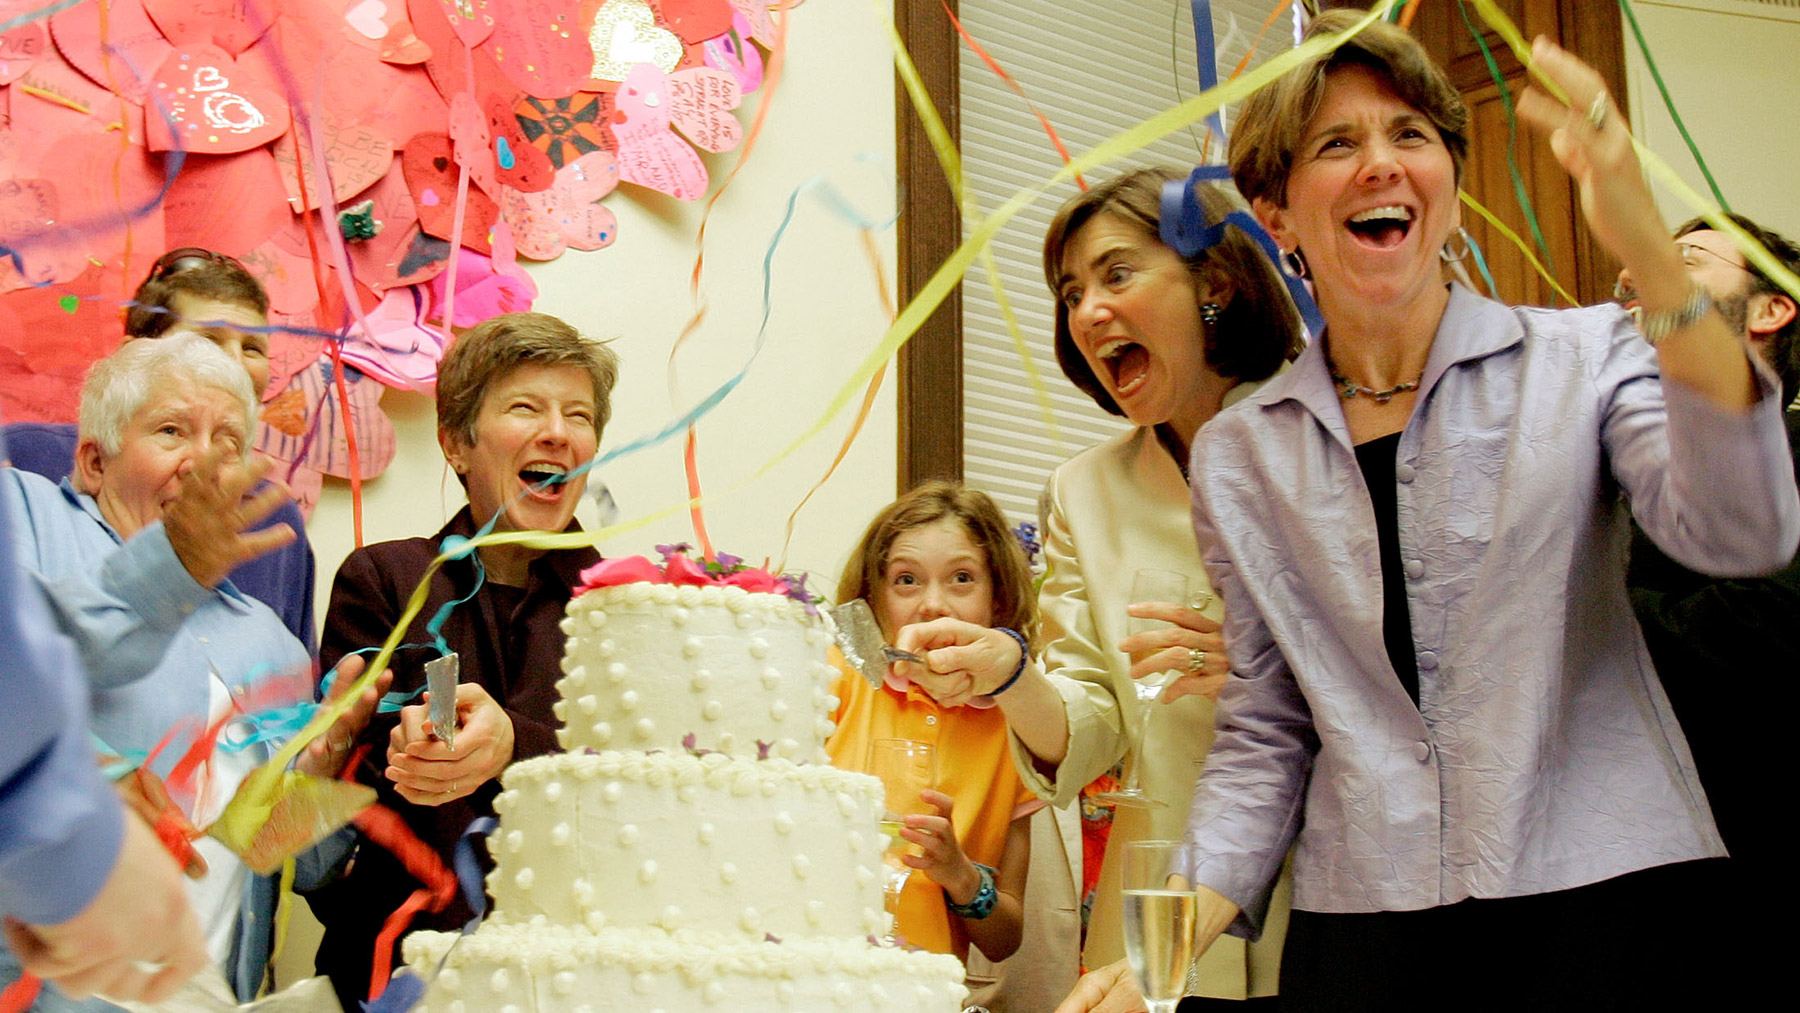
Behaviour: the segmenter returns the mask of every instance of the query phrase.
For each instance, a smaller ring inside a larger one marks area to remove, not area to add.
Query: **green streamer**
[[[1543,257],[1546,273],[1554,273],[1555,269],[1551,253],[1544,238],[1532,203],[1524,183],[1516,158],[1517,126],[1514,105],[1510,91],[1482,33],[1468,16],[1467,7],[1463,0],[1458,0],[1458,7],[1462,17],[1479,47],[1492,78],[1496,82],[1506,115],[1508,130],[1507,164],[1515,195],[1535,244]]]
[[[1686,144],[1708,185],[1715,200],[1722,209],[1729,212],[1730,208],[1677,110],[1659,71],[1628,0],[1619,0],[1619,5],[1624,14],[1652,77],[1675,126]]]

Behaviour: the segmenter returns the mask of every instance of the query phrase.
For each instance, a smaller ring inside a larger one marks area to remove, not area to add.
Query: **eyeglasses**
[[[1748,273],[1755,273],[1746,265],[1729,259],[1723,255],[1705,247],[1693,243],[1676,242],[1676,248],[1687,268],[1700,268],[1705,262],[1703,255]]]
[[[215,263],[243,270],[242,264],[232,257],[207,249],[196,247],[183,247],[166,252],[155,261],[148,275],[148,280],[170,277],[201,267],[208,263]]]

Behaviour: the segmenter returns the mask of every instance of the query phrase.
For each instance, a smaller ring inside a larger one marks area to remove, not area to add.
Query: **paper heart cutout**
[[[388,5],[380,0],[361,0],[343,13],[344,21],[349,27],[365,38],[373,41],[385,38],[389,32],[390,26],[385,19],[389,13]]]
[[[727,0],[660,0],[659,7],[665,21],[684,42],[695,43],[723,34],[730,29],[733,9]]]
[[[495,178],[501,185],[524,192],[535,192],[547,189],[551,186],[556,170],[547,154],[529,142],[512,110],[512,103],[496,95],[487,102],[487,125],[489,133],[493,138],[496,169]]]
[[[226,158],[192,159],[185,162],[181,171],[171,182],[163,204],[167,247],[198,246],[238,257],[262,244],[295,220],[289,205],[272,197],[282,191],[285,173],[271,149],[261,148]]]
[[[29,22],[0,33],[0,86],[12,83],[31,69],[50,48],[49,34],[43,24],[36,22]]]
[[[472,183],[486,194],[497,193],[496,168],[488,122],[478,107],[474,95],[466,91],[453,96],[450,104],[449,135],[452,142],[452,160],[458,165],[467,168]]]
[[[706,167],[692,147],[670,131],[670,100],[668,76],[654,65],[640,64],[631,69],[615,97],[616,107],[612,127],[618,146],[619,179],[690,201],[698,199],[706,190],[708,179]]]
[[[64,295],[59,298],[59,307],[65,312],[72,315],[78,311],[80,301],[79,296],[72,295]]]
[[[247,3],[243,0],[142,0],[143,8],[168,41],[177,45],[214,44],[234,56],[241,54],[265,33],[277,12],[274,4]]]
[[[705,41],[702,46],[707,66],[730,71],[738,81],[741,93],[755,92],[762,82],[764,67],[760,52],[750,41],[751,31],[749,23],[741,13],[734,12],[732,30],[725,34]]]
[[[438,0],[438,5],[454,31],[467,47],[474,48],[487,39],[495,29],[495,18],[491,9],[490,0]]]
[[[418,135],[407,142],[401,157],[402,172],[408,189],[414,196],[421,231],[447,241],[452,237],[459,170],[450,154],[451,140],[446,134],[427,133]],[[488,234],[499,215],[498,205],[479,189],[472,187],[468,190],[461,244],[485,254],[490,248]]]
[[[656,26],[653,12],[643,0],[609,0],[596,14],[588,37],[595,57],[590,73],[597,80],[623,82],[633,66],[652,63],[664,72],[675,69],[684,54],[681,40],[673,33]]]
[[[575,4],[541,0],[514,0],[509,16],[500,20],[483,46],[509,81],[526,94],[548,98],[572,96],[587,79],[594,59],[588,37],[580,28]]]
[[[731,111],[739,106],[742,99],[737,78],[728,71],[708,67],[676,71],[668,76],[669,115],[673,126],[702,150],[717,152],[732,150],[742,141],[743,126]]]
[[[776,29],[769,11],[771,4],[766,0],[728,0],[734,10],[745,18],[749,26],[748,34],[766,46],[773,46],[775,39]],[[786,5],[788,10],[799,6],[799,0],[794,0]]]
[[[523,135],[532,145],[545,153],[554,168],[559,169],[586,153],[616,148],[616,141],[605,127],[612,115],[612,97],[603,93],[581,92],[570,98],[559,99],[525,98],[514,109],[515,118]]]
[[[275,140],[290,128],[289,108],[278,90],[250,67],[240,67],[225,51],[209,43],[172,50],[153,76],[150,95],[165,114],[146,118],[146,145],[152,152],[180,148],[197,153],[224,154],[249,150]]]
[[[568,248],[594,250],[613,244],[617,235],[617,223],[613,212],[598,202],[614,190],[619,180],[617,159],[610,151],[593,151],[560,168],[551,187],[545,192],[529,194],[508,191],[503,202],[504,218],[513,230],[519,255],[535,260],[552,260]]]
[[[134,103],[144,102],[152,74],[173,48],[147,16],[141,0],[112,0],[105,13],[104,47],[102,43],[102,12],[98,3],[83,3],[60,11],[50,19],[51,33],[65,60],[98,85],[115,89],[119,95]]]
[[[324,136],[325,157],[330,176],[333,202],[344,204],[382,178],[390,167],[393,156],[393,144],[371,124],[367,125],[348,120],[329,109],[313,121],[321,126]],[[279,165],[290,208],[296,212],[314,210],[322,204],[322,185],[316,175],[316,161],[309,138],[302,134],[298,168],[304,175],[306,203],[302,209],[296,169],[296,132],[282,135],[273,146],[273,153]]]

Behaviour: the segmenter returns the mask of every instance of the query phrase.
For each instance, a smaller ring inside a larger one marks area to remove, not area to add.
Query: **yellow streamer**
[[[1514,231],[1465,191],[1459,189],[1458,194],[1464,204],[1470,207],[1492,227],[1513,244],[1527,259],[1540,276],[1544,278],[1561,298],[1571,306],[1579,306],[1580,302],[1563,288],[1534,254],[1529,245]]]

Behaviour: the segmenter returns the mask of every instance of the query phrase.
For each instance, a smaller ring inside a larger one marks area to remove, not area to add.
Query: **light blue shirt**
[[[211,590],[196,583],[173,552],[159,522],[124,540],[105,522],[92,498],[34,474],[0,468],[0,496],[15,525],[19,565],[41,584],[61,624],[100,672],[90,671],[89,728],[109,749],[127,756],[153,750],[171,730],[179,729],[172,745],[161,752],[150,768],[165,777],[204,728],[208,714],[211,671],[234,693],[273,673],[310,672],[311,659],[303,646],[265,604],[240,594],[227,580]],[[268,880],[250,880],[239,917],[239,942],[227,975],[240,988],[259,979],[268,955],[273,903]],[[248,745],[257,763],[272,755],[273,743]]]
[[[38,924],[55,924],[77,915],[88,905],[112,870],[119,851],[122,829],[119,801],[97,773],[85,727],[82,674],[71,646],[59,635],[37,591],[16,566],[15,551],[20,540],[6,497],[0,497],[0,915]]]
[[[1244,909],[1232,932],[1255,934],[1289,844],[1294,845],[1294,908],[1328,913],[1419,909],[1476,897],[1510,897],[1570,888],[1651,866],[1724,854],[1685,744],[1646,652],[1624,591],[1624,559],[1632,513],[1665,551],[1695,570],[1743,576],[1779,569],[1800,541],[1800,507],[1786,454],[1777,389],[1759,376],[1762,399],[1749,414],[1718,410],[1688,388],[1660,382],[1655,355],[1616,306],[1560,311],[1505,307],[1452,285],[1412,415],[1399,441],[1396,471],[1400,543],[1421,692],[1416,708],[1394,673],[1383,642],[1383,599],[1375,518],[1320,342],[1244,404],[1222,413],[1196,437],[1191,471],[1197,536],[1227,614],[1225,634],[1234,669],[1220,698],[1220,730],[1197,787],[1186,839],[1185,870]]]

